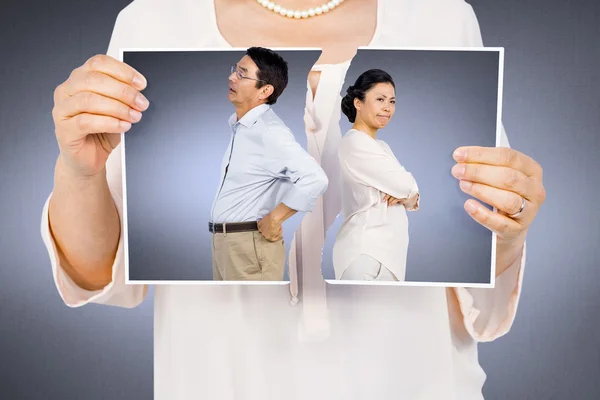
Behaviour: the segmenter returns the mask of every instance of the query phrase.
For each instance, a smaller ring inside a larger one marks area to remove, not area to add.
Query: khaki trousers
[[[286,253],[283,239],[273,242],[266,240],[259,231],[248,231],[250,232],[220,233],[214,233],[212,240],[212,253],[213,281],[283,281]]]

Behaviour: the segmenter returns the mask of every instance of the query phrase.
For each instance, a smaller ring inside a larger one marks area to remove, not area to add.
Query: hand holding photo
[[[523,240],[539,209],[545,200],[546,192],[543,183],[543,171],[541,166],[530,157],[516,150],[506,147],[490,148],[474,146],[476,147],[462,147],[456,150],[453,156],[457,163],[452,169],[453,176],[458,179],[461,190],[475,199],[466,200],[465,209],[474,220],[496,234],[498,245],[508,249],[515,247],[514,251],[503,251],[499,257],[506,258],[498,265],[507,265],[521,255],[518,246],[512,246],[519,239]],[[492,205],[497,212],[492,211],[482,205],[481,202]],[[496,276],[505,270],[496,269]]]

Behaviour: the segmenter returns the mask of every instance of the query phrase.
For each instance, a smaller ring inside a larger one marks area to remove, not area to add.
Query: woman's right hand
[[[392,196],[386,193],[382,201],[388,203],[388,207],[396,204],[400,204],[404,205],[407,210],[411,210],[415,208],[416,207],[419,196],[418,192],[417,194],[412,197],[408,198],[399,199]]]
[[[97,55],[92,57],[81,66],[73,70],[69,78],[55,89],[54,96],[54,107],[52,113],[55,126],[55,132],[60,152],[60,159],[69,172],[81,177],[93,176],[102,171],[111,152],[120,142],[121,133],[128,131],[133,123],[139,122],[143,112],[148,108],[149,102],[140,92],[146,87],[146,79],[138,72],[126,64],[106,55]]]
[[[410,211],[414,211],[418,209],[418,202],[420,194],[418,193],[417,193],[411,197],[402,200],[401,203],[405,206],[406,210]]]

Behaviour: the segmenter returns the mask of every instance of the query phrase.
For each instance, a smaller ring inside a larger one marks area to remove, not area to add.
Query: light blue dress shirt
[[[289,207],[300,212],[308,212],[313,209],[319,196],[324,193],[328,185],[328,178],[316,160],[296,142],[292,132],[275,113],[269,105],[263,104],[249,110],[238,122],[235,112],[229,119],[232,136],[221,166],[221,184],[217,191],[211,213],[211,221],[215,223],[226,223],[256,221],[264,217],[282,202]]]

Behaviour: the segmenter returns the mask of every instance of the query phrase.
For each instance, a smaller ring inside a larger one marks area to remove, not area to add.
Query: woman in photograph
[[[418,210],[420,196],[417,182],[396,158],[388,144],[377,137],[378,131],[386,127],[395,113],[395,84],[391,76],[383,70],[371,69],[361,74],[353,85],[349,87],[341,103],[341,110],[353,125],[341,141],[339,152],[339,164],[341,177],[342,207],[343,224],[337,236],[333,251],[333,264],[337,280],[375,280],[396,281],[405,279],[407,251],[409,242],[407,210]]]

